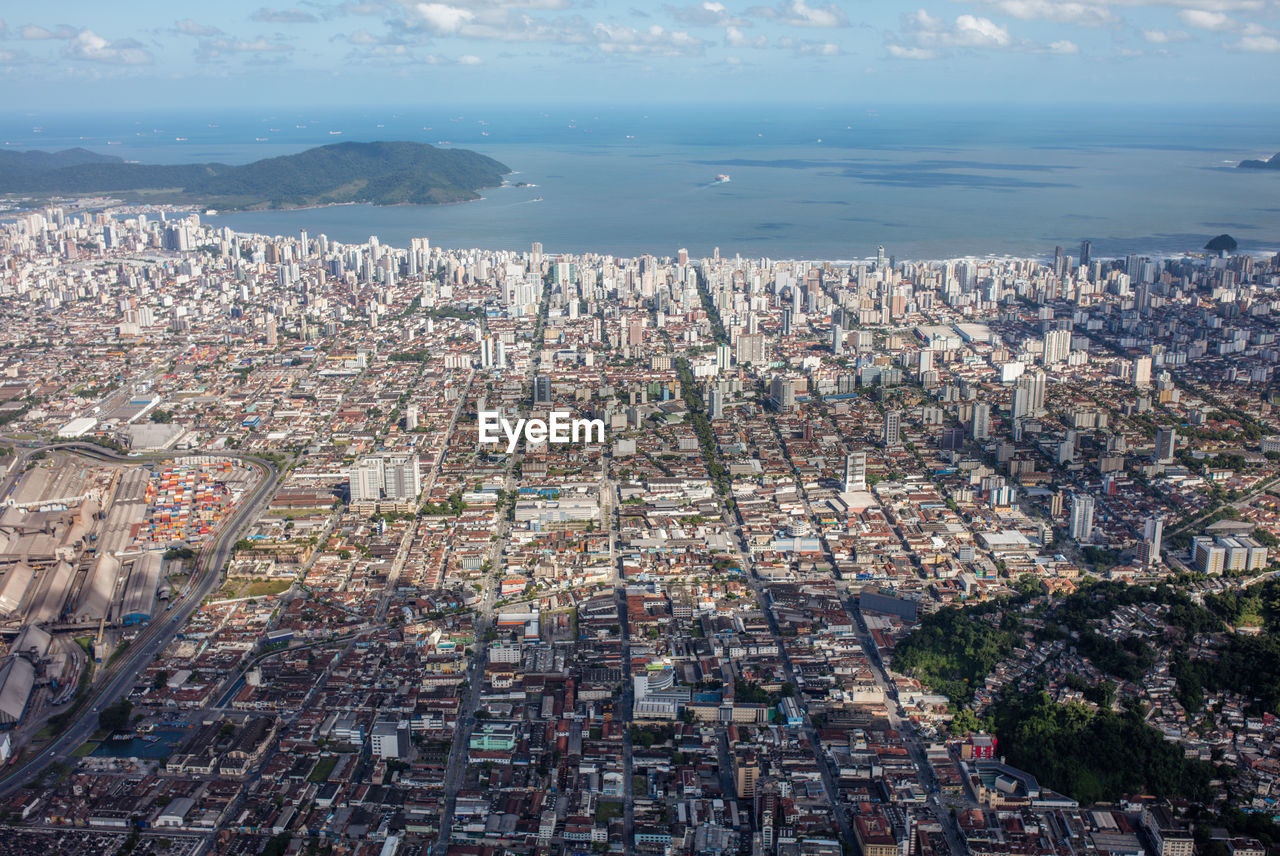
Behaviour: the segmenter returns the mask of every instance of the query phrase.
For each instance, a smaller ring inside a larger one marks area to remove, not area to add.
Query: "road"
[[[430,852],[444,854],[450,843],[458,793],[465,783],[470,739],[476,722],[475,715],[481,696],[488,645],[483,639],[493,617],[493,607],[497,592],[492,572],[484,578],[481,602],[475,612],[475,642],[466,674],[467,690],[459,710],[452,742],[447,760],[442,805],[440,812],[438,837]],[[502,550],[510,533],[510,521],[504,512],[500,518],[497,531],[489,549],[489,560],[492,568],[499,569]],[[544,298],[534,338],[534,344],[524,382],[531,387],[534,373],[539,364],[537,353],[547,305]],[[507,496],[514,496],[516,486],[515,464],[523,458],[523,446],[514,454],[508,456],[503,488]],[[459,408],[450,427],[450,437],[457,414],[466,402],[466,393],[459,399]],[[471,385],[474,371],[468,378],[467,391]]]
[[[0,798],[33,781],[51,764],[68,762],[72,752],[96,730],[98,713],[126,693],[134,684],[143,670],[185,625],[190,616],[220,581],[222,569],[233,552],[235,543],[246,528],[254,522],[273,494],[281,473],[272,462],[238,455],[259,469],[262,475],[257,487],[222,520],[213,538],[200,554],[193,574],[185,590],[173,599],[171,608],[161,613],[144,627],[124,652],[96,678],[74,721],[36,757],[17,767],[0,782]],[[58,444],[50,447],[80,453],[87,457],[118,462],[140,463],[146,458],[127,458],[90,444]],[[168,459],[175,456],[166,454],[155,459]]]
[[[860,612],[847,595],[846,583],[846,597],[841,598],[842,605],[858,629],[859,643],[872,668],[875,679],[885,696],[885,707],[889,724],[901,736],[916,769],[917,779],[926,794],[931,794],[937,783],[915,727],[900,716],[897,702],[891,693],[892,683],[872,638],[861,618]],[[935,799],[927,805],[942,828],[951,852],[957,856],[966,852],[954,820]],[[810,498],[801,479],[797,475],[796,482],[806,513],[806,519],[815,532],[821,532]],[[778,440],[795,472],[789,449],[775,420],[770,420]],[[825,555],[834,569],[835,558],[826,539],[819,537]]]

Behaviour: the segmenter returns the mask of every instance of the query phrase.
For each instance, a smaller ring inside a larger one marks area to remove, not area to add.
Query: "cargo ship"
[[[716,174],[714,183],[719,184],[726,183],[730,183],[730,176],[727,174]]]

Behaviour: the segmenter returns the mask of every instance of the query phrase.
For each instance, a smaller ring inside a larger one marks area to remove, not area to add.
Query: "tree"
[[[100,728],[109,731],[120,731],[128,727],[133,705],[126,699],[122,699],[100,711],[98,719]]]

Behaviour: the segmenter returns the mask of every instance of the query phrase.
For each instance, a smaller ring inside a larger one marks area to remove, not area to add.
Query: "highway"
[[[233,455],[259,468],[263,477],[251,493],[240,501],[231,513],[221,521],[213,539],[201,552],[194,572],[185,589],[172,602],[171,608],[158,614],[143,628],[124,652],[97,677],[83,702],[76,719],[59,735],[43,748],[40,755],[13,769],[0,783],[0,797],[4,797],[35,780],[49,765],[68,762],[72,754],[96,729],[99,712],[127,693],[145,668],[185,625],[191,615],[220,581],[222,569],[234,550],[234,545],[244,530],[255,520],[273,495],[281,473],[271,462],[245,455]],[[137,464],[180,457],[172,454],[134,457],[121,456],[112,451],[85,443],[64,443],[43,447],[47,450],[69,451],[87,457],[117,463]],[[28,454],[41,450],[33,447]]]

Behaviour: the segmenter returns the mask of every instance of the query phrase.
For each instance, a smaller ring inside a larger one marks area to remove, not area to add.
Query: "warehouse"
[[[0,728],[11,728],[20,722],[27,706],[34,683],[35,673],[34,666],[24,658],[9,655],[0,667]]]
[[[11,616],[17,611],[30,584],[34,573],[32,568],[24,562],[19,562],[8,569],[0,583],[0,616],[5,617]]]
[[[80,595],[73,614],[74,619],[80,621],[99,621],[106,617],[113,601],[121,568],[121,562],[112,555],[103,554],[98,556],[91,567],[81,588]]]
[[[75,572],[73,566],[65,561],[59,561],[50,569],[43,571],[35,592],[27,609],[27,620],[31,623],[52,623],[60,618],[74,580]]]
[[[163,562],[162,554],[158,551],[150,551],[133,560],[119,614],[123,623],[127,625],[141,623],[149,620],[153,613],[156,600],[156,593]]]

